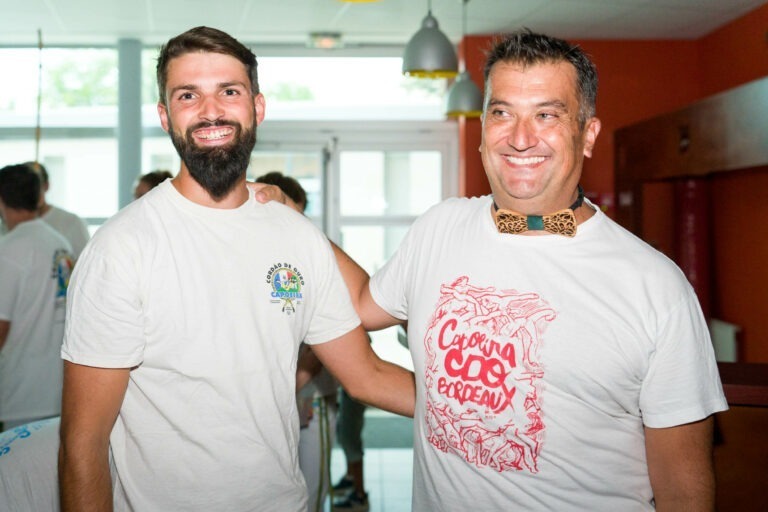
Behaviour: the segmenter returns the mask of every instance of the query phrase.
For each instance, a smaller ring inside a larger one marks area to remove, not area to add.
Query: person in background
[[[59,471],[62,509],[66,512],[98,510],[209,511],[223,510],[306,511],[307,491],[297,461],[299,425],[295,396],[298,349],[302,342],[310,344],[319,360],[356,398],[409,417],[413,414],[415,391],[412,372],[378,358],[367,341],[326,238],[306,217],[278,203],[261,204],[246,186],[246,172],[266,103],[258,88],[256,55],[230,35],[209,27],[196,27],[170,39],[161,49],[157,63],[160,122],[181,157],[181,170],[142,198],[126,206],[102,226],[86,248],[72,275],[62,356],[65,360]],[[109,469],[110,453],[115,465],[113,485]]]
[[[40,175],[42,186],[42,192],[40,198],[39,212],[41,219],[63,235],[70,242],[75,260],[78,260],[80,254],[89,240],[90,236],[86,223],[79,217],[75,214],[48,203],[47,204],[46,195],[50,187],[48,172],[44,165],[38,162],[31,162],[25,162],[29,167]]]
[[[134,190],[134,199],[138,199],[167,179],[172,179],[173,177],[172,173],[167,170],[158,169],[147,173],[140,176],[137,181]]]
[[[40,419],[60,414],[62,382],[62,364],[59,354],[63,336],[67,288],[73,261],[71,246],[64,237],[39,218],[38,207],[41,190],[40,176],[23,163],[0,168],[0,215],[10,231],[0,241],[0,431]]]
[[[308,512],[319,512],[323,510],[329,486],[330,448],[333,442],[332,434],[336,424],[338,383],[322,365],[307,344],[301,344],[297,366],[297,402],[300,424],[299,447],[299,466],[303,474],[308,492]],[[293,202],[297,211],[304,213],[308,203],[306,192],[298,181],[277,171],[272,171],[256,178],[254,182],[274,185],[280,188]]]
[[[344,389],[339,388],[339,402],[336,427],[336,435],[337,441],[344,454],[346,465],[346,472],[333,487],[333,494],[340,498],[334,502],[334,510],[347,510],[355,512],[367,512],[369,508],[368,495],[365,488],[364,477],[364,454],[362,434],[365,420],[366,405],[352,398]]]
[[[299,450],[300,466],[307,482],[310,497],[309,502],[310,512],[318,510],[325,501],[328,484],[328,475],[322,476],[321,464],[328,465],[322,458],[329,455],[327,449],[333,442],[333,437],[324,432],[335,432],[337,441],[344,452],[347,468],[345,475],[332,487],[333,495],[341,498],[334,503],[333,510],[351,510],[355,512],[368,512],[368,495],[364,488],[362,433],[366,405],[351,398],[347,392],[337,384],[308,347],[303,345],[298,364],[299,371],[308,373],[302,381],[309,380],[309,385],[301,388],[297,399],[302,427]],[[298,181],[277,171],[273,171],[256,178],[256,182],[277,186],[293,203],[292,207],[301,213],[305,212],[308,202],[306,192]],[[319,428],[324,418],[315,415],[318,403],[321,410],[327,411],[327,428]],[[313,407],[315,395],[320,398]]]
[[[445,200],[417,219],[394,256],[372,278],[337,248],[338,261],[366,331],[406,323],[417,383],[414,444],[413,508],[414,512],[484,510],[651,511],[714,510],[713,414],[727,409],[708,329],[693,289],[675,263],[615,223],[583,196],[580,183],[584,158],[590,158],[601,127],[595,111],[598,82],[596,67],[578,46],[550,36],[523,30],[499,38],[487,54],[480,152],[492,195]]]

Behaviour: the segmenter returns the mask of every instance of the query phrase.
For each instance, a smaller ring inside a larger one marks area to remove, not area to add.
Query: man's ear
[[[598,135],[601,128],[601,123],[599,119],[595,117],[592,117],[586,122],[584,138],[584,149],[583,153],[587,158],[591,158],[593,149]]]
[[[265,97],[260,93],[254,96],[254,100],[255,118],[257,126],[260,125],[264,118],[265,114]]]
[[[169,131],[169,125],[167,107],[162,103],[158,101],[157,108],[158,114],[160,119],[161,125],[164,131],[167,132]]]

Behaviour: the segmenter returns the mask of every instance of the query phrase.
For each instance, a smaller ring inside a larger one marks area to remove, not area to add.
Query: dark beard
[[[243,130],[242,125],[232,121],[219,121],[212,123],[200,123],[187,129],[184,137],[176,133],[169,119],[169,133],[174,146],[195,181],[208,192],[215,201],[220,200],[233,190],[238,181],[245,175],[256,140],[256,127],[255,122],[250,129]],[[200,147],[195,144],[192,133],[197,129],[212,126],[231,126],[235,128],[235,134],[233,142],[224,146],[210,147]]]

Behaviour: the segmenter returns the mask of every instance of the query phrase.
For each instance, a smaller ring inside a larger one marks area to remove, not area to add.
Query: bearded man
[[[160,120],[182,159],[177,174],[122,210],[99,230],[82,254],[71,281],[63,355],[65,361],[59,473],[63,511],[113,510],[245,510],[306,511],[306,488],[297,463],[299,424],[295,400],[297,355],[300,342],[309,343],[320,360],[355,398],[412,417],[415,392],[412,372],[383,361],[373,353],[356,314],[326,238],[304,216],[279,203],[258,203],[246,185],[246,171],[266,103],[258,88],[256,57],[228,33],[201,26],[174,37],[161,49],[157,67]],[[110,479],[110,457],[115,467]]]

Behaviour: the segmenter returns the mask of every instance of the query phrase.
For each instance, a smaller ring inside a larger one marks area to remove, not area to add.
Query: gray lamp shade
[[[464,71],[458,75],[456,80],[450,88],[447,95],[446,106],[446,115],[450,117],[466,116],[467,117],[481,117],[483,108],[483,95],[477,86],[472,80],[468,72]]]
[[[458,60],[453,45],[445,35],[439,29],[437,20],[429,12],[422,22],[422,27],[412,37],[406,46],[403,58],[403,74],[420,78],[448,78],[456,76],[458,72]]]

